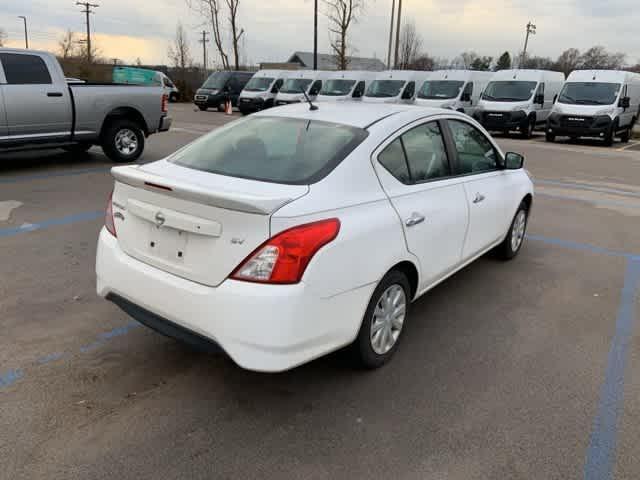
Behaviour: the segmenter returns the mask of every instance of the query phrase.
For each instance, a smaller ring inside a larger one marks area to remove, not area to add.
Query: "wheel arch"
[[[128,106],[123,106],[112,109],[105,117],[100,132],[100,138],[104,135],[106,129],[113,121],[120,119],[125,119],[130,120],[138,124],[143,131],[146,137],[149,133],[149,129],[145,119],[139,110]]]
[[[419,280],[419,272],[416,266],[412,261],[405,260],[396,264],[387,271],[383,277],[392,271],[399,271],[404,274],[407,278],[411,289],[410,296],[413,301],[416,295],[418,290]]]

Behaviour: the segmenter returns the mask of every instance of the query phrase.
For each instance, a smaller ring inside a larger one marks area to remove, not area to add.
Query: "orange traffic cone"
[[[232,106],[232,102],[229,100],[227,100],[225,104],[225,114],[230,115],[234,114],[233,113]]]

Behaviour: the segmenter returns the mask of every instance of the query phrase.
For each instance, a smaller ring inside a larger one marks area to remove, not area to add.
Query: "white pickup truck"
[[[53,54],[38,51],[0,48],[0,153],[7,151],[53,148],[62,148],[74,152],[84,152],[94,145],[100,145],[107,156],[115,162],[134,162],[143,152],[146,137],[154,133],[169,130],[172,121],[168,114],[168,97],[161,87],[128,85],[77,83],[67,83],[62,68]]]

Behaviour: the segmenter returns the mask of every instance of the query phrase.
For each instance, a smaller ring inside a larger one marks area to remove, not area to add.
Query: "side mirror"
[[[620,107],[625,109],[630,108],[630,97],[626,96],[620,99],[619,104]]]
[[[318,87],[314,87],[309,91],[309,95],[312,96],[317,96],[319,92],[320,89]]]
[[[515,170],[523,168],[524,164],[524,157],[520,154],[513,152],[508,152],[505,156],[505,160],[504,164],[506,169],[511,170]]]
[[[544,94],[537,94],[535,98],[534,103],[541,105],[544,105]]]
[[[410,89],[408,88],[406,88],[403,93],[401,98],[404,100],[409,100],[411,99],[413,95]]]
[[[279,89],[277,85],[274,85],[271,90],[272,95],[273,94],[277,94],[279,91]]]
[[[463,102],[467,102],[471,101],[471,94],[467,92],[464,92],[461,96],[461,101]]]
[[[356,88],[356,91],[355,89],[352,95],[352,98],[361,98],[363,96],[363,92],[360,90]]]

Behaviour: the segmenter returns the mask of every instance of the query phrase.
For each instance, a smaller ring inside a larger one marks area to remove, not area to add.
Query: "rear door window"
[[[52,80],[47,67],[45,63],[41,57],[34,55],[6,53],[0,53],[0,58],[5,74],[7,84],[13,85],[36,84],[51,84]]]
[[[368,133],[362,129],[338,124],[300,119],[273,117],[250,117],[208,134],[175,154],[169,161],[188,167],[223,175],[276,183],[291,184],[308,184],[317,182],[326,176],[366,138]]]

